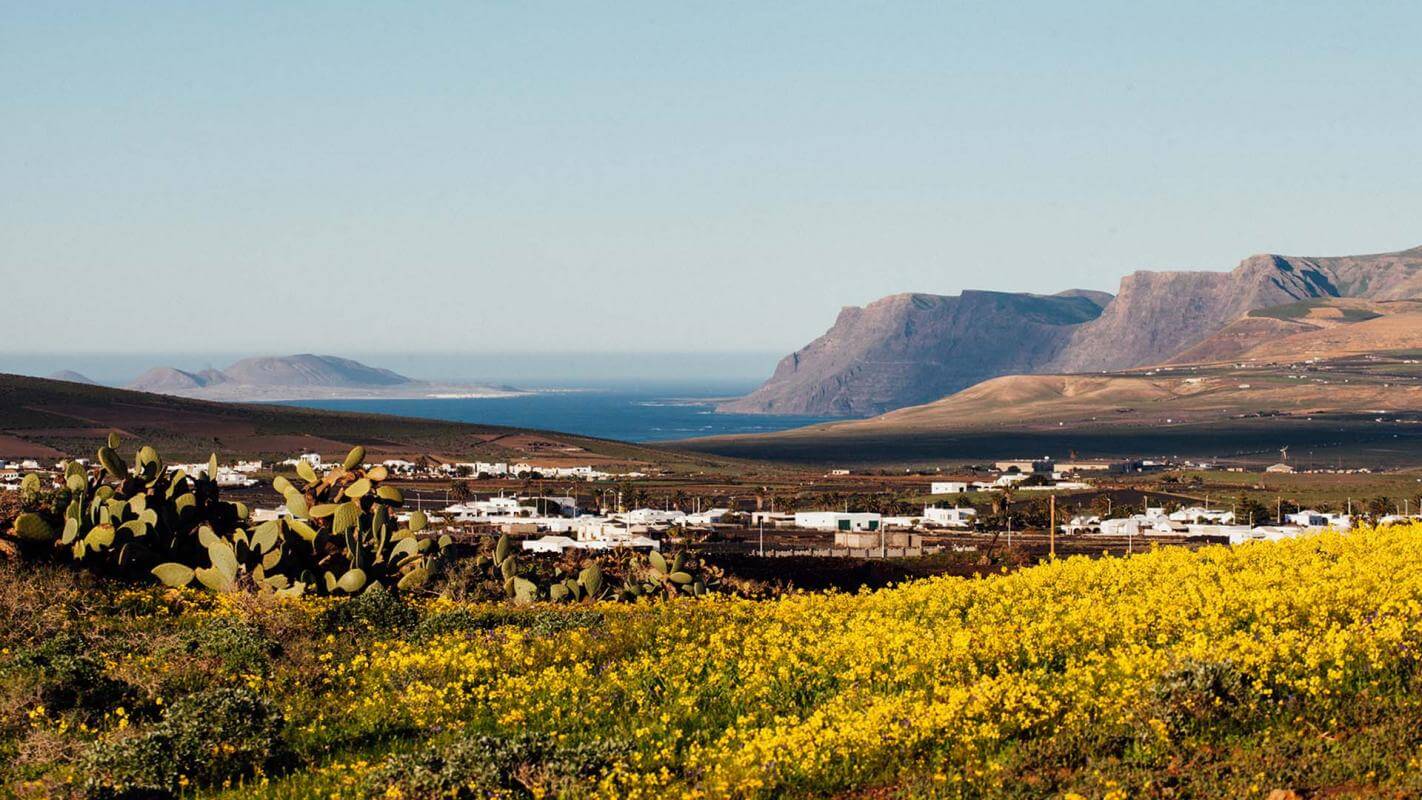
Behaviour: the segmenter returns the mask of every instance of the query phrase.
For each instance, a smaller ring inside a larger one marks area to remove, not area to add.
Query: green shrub
[[[102,712],[130,702],[136,691],[128,683],[112,677],[84,639],[74,634],[59,634],[33,649],[18,653],[14,667],[37,683],[40,701],[48,711],[55,712],[76,709],[87,712]]]
[[[289,765],[290,755],[282,736],[283,720],[265,701],[246,688],[216,688],[186,696],[168,708],[161,721],[145,732],[110,743],[98,743],[80,763],[86,796],[97,798],[168,797],[188,786],[210,786],[276,772]]]
[[[390,633],[396,633],[416,627],[420,616],[417,610],[376,583],[360,594],[338,602],[325,612],[322,622],[322,628],[329,632],[359,630]]]
[[[1230,662],[1205,662],[1189,661],[1162,676],[1154,688],[1151,698],[1154,712],[1174,733],[1187,734],[1209,729],[1217,731],[1247,712],[1252,693],[1249,678]]]
[[[229,672],[247,674],[266,674],[270,664],[270,659],[279,652],[279,646],[267,637],[254,625],[233,620],[218,619],[185,632],[182,638],[182,647],[189,653],[218,660]]]
[[[432,745],[417,754],[391,755],[367,776],[363,787],[368,797],[382,797],[395,790],[397,796],[423,798],[512,798],[562,796],[595,779],[625,751],[625,747],[610,743],[559,744],[546,735],[523,734],[509,737],[480,736],[447,744]]]

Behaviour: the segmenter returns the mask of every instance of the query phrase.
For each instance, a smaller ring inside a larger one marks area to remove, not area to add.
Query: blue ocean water
[[[714,412],[715,401],[748,391],[749,387],[679,385],[536,390],[533,394],[504,398],[457,398],[294,401],[286,404],[315,408],[385,414],[548,430],[635,442],[658,441],[727,434],[772,432],[827,421],[823,417],[722,414]]]

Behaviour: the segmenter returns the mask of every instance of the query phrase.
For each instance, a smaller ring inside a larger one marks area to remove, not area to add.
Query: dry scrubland
[[[151,796],[161,790],[197,797],[436,796],[766,797],[770,796],[1115,797],[1246,797],[1286,787],[1304,795],[1402,797],[1422,793],[1422,700],[1414,690],[1422,654],[1422,527],[1413,526],[1231,548],[1164,549],[1130,558],[1071,559],[983,579],[934,578],[871,593],[794,595],[768,601],[704,598],[659,603],[513,607],[434,599],[408,603],[377,590],[352,599],[290,599],[118,585],[56,567],[9,565],[0,570],[0,677],[5,785],[19,796]]]

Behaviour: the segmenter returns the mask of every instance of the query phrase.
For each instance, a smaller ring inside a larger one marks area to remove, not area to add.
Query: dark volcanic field
[[[1422,462],[1422,414],[1388,416],[1385,420],[1363,415],[1317,415],[1312,418],[1258,417],[1219,423],[1184,424],[1149,428],[1130,426],[1065,429],[968,430],[893,432],[872,435],[803,429],[797,432],[757,436],[707,438],[674,443],[678,449],[751,459],[843,465],[889,464],[905,465],[1042,456],[1096,458],[1173,456],[1260,465],[1278,462],[1280,448],[1288,445],[1290,463],[1299,468],[1343,466],[1397,467]]]

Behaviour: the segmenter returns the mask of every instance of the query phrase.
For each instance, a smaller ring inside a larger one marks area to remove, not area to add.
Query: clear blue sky
[[[472,3],[53,3],[4,0],[0,14],[0,274],[8,351],[135,349],[240,352],[790,350],[823,331],[841,307],[900,291],[1113,289],[1120,275],[1138,268],[1227,268],[1254,251],[1324,256],[1422,245],[1422,7],[1415,3]]]

